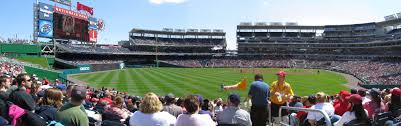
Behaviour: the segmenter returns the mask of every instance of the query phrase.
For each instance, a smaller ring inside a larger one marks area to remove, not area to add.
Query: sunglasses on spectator
[[[25,80],[28,81],[32,81],[32,79],[27,79],[29,80]]]

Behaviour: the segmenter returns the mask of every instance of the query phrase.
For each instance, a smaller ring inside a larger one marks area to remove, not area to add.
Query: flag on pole
[[[233,85],[224,86],[224,88],[223,86],[224,90],[245,90],[247,87],[247,83],[246,79],[243,79],[237,83]]]
[[[91,14],[92,16],[93,14],[93,8],[80,3],[81,2],[77,2],[77,9],[78,11],[83,10]]]

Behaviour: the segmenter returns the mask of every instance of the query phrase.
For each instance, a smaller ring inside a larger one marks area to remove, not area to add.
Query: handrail
[[[318,112],[322,114],[323,114],[327,126],[332,126],[330,118],[323,110],[316,109],[304,108],[295,107],[281,106],[279,109],[279,120],[281,125],[285,125],[288,126],[290,125],[286,124],[283,122],[282,121],[281,114],[282,116],[281,112],[282,114],[282,109],[290,110],[303,111]]]

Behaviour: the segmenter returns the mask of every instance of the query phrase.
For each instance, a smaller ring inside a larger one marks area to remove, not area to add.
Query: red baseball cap
[[[345,98],[347,99],[354,104],[362,104],[362,97],[358,94],[354,94]]]
[[[394,88],[391,90],[391,94],[397,95],[401,95],[401,89],[397,88]]]
[[[351,93],[345,90],[341,90],[339,93],[339,95],[343,98],[345,98],[351,95]]]
[[[279,76],[283,76],[282,77],[286,76],[286,72],[284,71],[281,71],[277,72],[278,77]]]

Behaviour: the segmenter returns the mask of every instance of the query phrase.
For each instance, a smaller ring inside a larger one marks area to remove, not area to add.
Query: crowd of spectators
[[[355,76],[362,80],[366,84],[401,84],[401,64],[399,63],[382,62],[366,61],[324,61],[302,60],[247,60],[225,59],[212,59],[210,60],[175,60],[165,61],[165,62],[179,66],[190,67],[230,67],[253,68],[262,68],[266,67],[271,68],[313,68],[326,69],[338,71],[347,73]]]
[[[72,61],[68,61],[69,63],[76,64],[110,64],[121,63],[124,61],[112,60],[76,60]]]
[[[88,46],[81,45],[63,44],[59,44],[58,46],[62,48],[70,50],[74,52],[94,53],[109,53],[113,54],[126,53],[130,53],[130,50],[126,48],[120,47],[112,47],[114,48],[106,47]]]
[[[35,75],[29,75],[24,72],[22,66],[12,62],[2,61],[0,73],[0,125],[24,126],[28,125],[33,126],[40,126],[52,124],[56,125],[75,126],[99,125],[108,126],[117,126],[121,125],[138,126],[150,126],[154,125],[171,126],[211,126],[227,124],[234,124],[244,126],[252,126],[252,113],[247,112],[252,108],[240,108],[241,101],[247,101],[245,97],[242,97],[237,94],[230,94],[224,98],[210,99],[205,98],[200,94],[191,94],[184,97],[177,97],[173,94],[159,95],[149,92],[142,97],[133,95],[108,88],[93,88],[88,86],[72,84],[67,85],[58,80],[51,81],[45,78],[40,78]],[[399,113],[397,113],[401,107],[401,90],[397,88],[380,90],[378,89],[365,90],[365,89],[347,91],[343,91],[333,96],[329,96],[322,92],[309,96],[298,97],[291,93],[288,98],[282,98],[282,102],[286,101],[289,103],[282,105],[287,106],[320,109],[330,116],[334,125],[343,125],[353,123],[373,123],[377,125],[397,125]],[[318,113],[299,111],[288,111],[289,117],[289,122],[293,125],[302,125],[307,124],[317,125],[324,124],[323,116]],[[278,65],[283,64],[295,67],[305,66],[312,67],[324,65],[331,66],[331,64],[323,63],[315,61],[293,61],[285,62],[283,59],[279,64],[269,63],[272,65]],[[390,72],[382,74],[392,74],[397,67],[392,64],[385,64],[366,62],[365,63],[359,62],[369,68],[369,65],[380,65],[372,69],[377,70],[384,69]],[[268,61],[258,61],[253,63],[240,62],[242,64],[268,64]],[[391,118],[384,121],[377,122],[376,120],[384,115]],[[277,91],[282,87],[270,86],[270,93]],[[256,91],[249,91],[253,98],[257,98]],[[273,93],[264,97],[282,96]],[[343,63],[348,66],[356,62]],[[393,66],[393,68],[381,68],[381,67]],[[289,87],[290,84],[285,83],[285,87]],[[277,75],[285,76],[284,72]],[[262,82],[264,78],[257,80]],[[264,89],[269,90],[266,86]],[[298,63],[294,65],[290,63]]]

